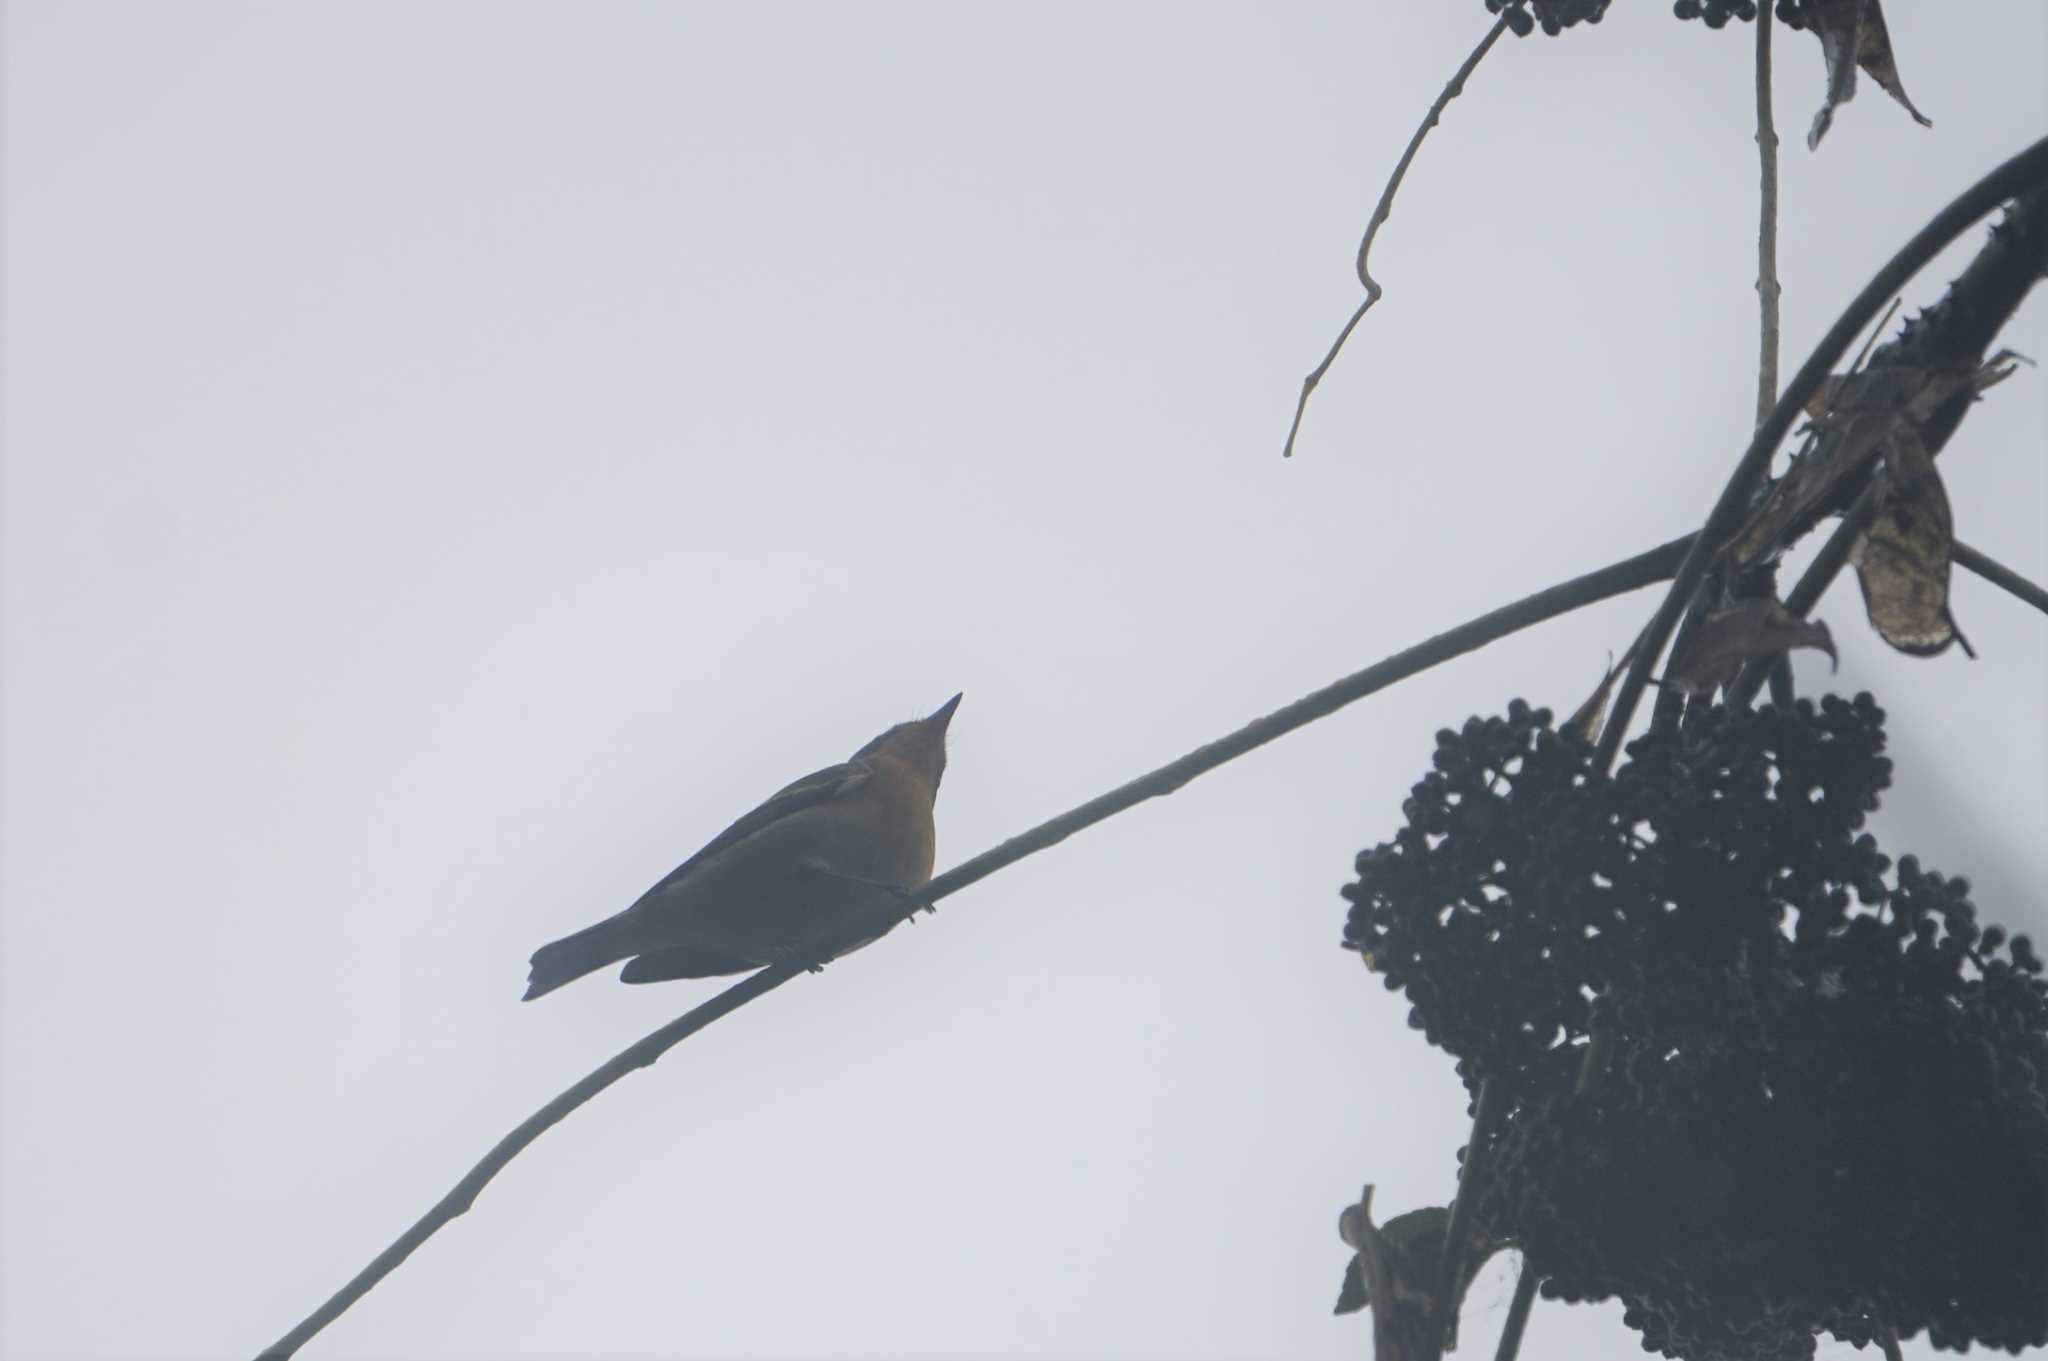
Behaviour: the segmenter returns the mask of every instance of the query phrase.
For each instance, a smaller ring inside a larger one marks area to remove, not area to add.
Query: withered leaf
[[[1619,661],[1610,664],[1599,686],[1574,712],[1566,722],[1563,730],[1578,737],[1589,745],[1597,744],[1605,721],[1610,695],[1615,682],[1630,663],[1635,651],[1633,644]]]
[[[1831,125],[1835,108],[1854,97],[1858,67],[1885,89],[1921,126],[1932,127],[1931,121],[1921,114],[1906,95],[1897,71],[1880,0],[1820,0],[1809,6],[1812,30],[1821,43],[1827,71],[1827,85],[1823,103],[1809,130],[1808,147],[1815,150]]]
[[[1445,1207],[1425,1207],[1399,1215],[1376,1227],[1370,1216],[1371,1187],[1359,1202],[1343,1210],[1339,1222],[1340,1238],[1355,1251],[1344,1278],[1335,1312],[1344,1315],[1371,1306],[1380,1317],[1375,1319],[1375,1337],[1407,1334],[1430,1320],[1439,1264],[1451,1212]],[[1507,1243],[1482,1231],[1470,1235],[1456,1288],[1460,1303],[1485,1263]],[[1456,1346],[1456,1314],[1453,1310],[1445,1350]]]
[[[1890,646],[1912,655],[1935,656],[1959,640],[1970,651],[1950,615],[1948,596],[1953,540],[1951,507],[1932,459],[1917,438],[1894,441],[1886,469],[1887,483],[1872,523],[1851,548],[1850,561],[1857,571],[1871,625]]]
[[[1340,1293],[1333,1312],[1338,1315],[1358,1312],[1370,1304],[1369,1291],[1364,1275],[1364,1261],[1362,1255],[1354,1254],[1347,1267],[1340,1286]]]
[[[1433,1276],[1449,1216],[1447,1209],[1428,1206],[1396,1216],[1384,1225],[1370,1226],[1369,1212],[1354,1204],[1340,1214],[1339,1236],[1356,1251],[1342,1284],[1336,1314],[1355,1312],[1371,1304],[1370,1285],[1364,1274],[1364,1257],[1369,1240],[1380,1253],[1383,1273],[1390,1275],[1397,1286],[1413,1285],[1426,1294]]]
[[[1744,664],[1753,659],[1771,657],[1798,648],[1812,648],[1825,652],[1834,664],[1838,658],[1826,623],[1795,616],[1778,600],[1768,597],[1745,601],[1710,614],[1668,663],[1663,684],[1706,699],[1735,680]]]
[[[2008,348],[1999,350],[1971,368],[1893,365],[1829,376],[1808,406],[1809,414],[1822,423],[1872,413],[1903,414],[1922,422],[1956,394],[1968,390],[1973,397],[2010,377],[2020,364],[2033,364],[2030,359]]]
[[[1824,386],[1825,404],[1814,418],[1810,446],[1770,490],[1723,550],[1737,567],[1768,561],[1786,548],[1817,516],[1840,507],[1833,504],[1847,481],[1905,433],[1918,442],[1917,428],[1947,401],[1966,391],[1974,395],[2008,378],[2025,357],[2003,349],[1972,369],[1894,365],[1830,377]]]

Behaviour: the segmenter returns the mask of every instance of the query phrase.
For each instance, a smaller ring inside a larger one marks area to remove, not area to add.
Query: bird
[[[893,725],[857,750],[850,759],[790,783],[726,829],[623,911],[534,951],[524,999],[530,1001],[620,960],[628,961],[618,977],[629,984],[737,974],[786,959],[863,916],[878,916],[881,929],[838,952],[844,954],[876,940],[895,924],[888,912],[930,879],[935,857],[934,802],[946,762],[946,732],[962,696],[958,693],[926,718]]]

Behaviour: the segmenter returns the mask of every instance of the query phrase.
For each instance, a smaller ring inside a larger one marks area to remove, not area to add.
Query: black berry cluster
[[[1693,1361],[1810,1357],[1818,1330],[1860,1344],[1887,1330],[1959,1349],[1973,1342],[2012,1349],[2048,1343],[2048,993],[2031,942],[1979,924],[1965,883],[1883,855],[1861,825],[1890,779],[1881,709],[1864,696],[1752,712],[1717,709],[1646,735],[1611,779],[1592,772],[1583,747],[1525,704],[1439,735],[1433,770],[1413,789],[1397,839],[1360,855],[1345,940],[1411,1002],[1411,1023],[1458,1058],[1469,1085],[1494,1076],[1516,1095],[1480,1208],[1487,1232],[1520,1242],[1554,1298],[1620,1298],[1645,1347]]]
[[[1539,24],[1552,37],[1581,22],[1596,23],[1603,17],[1611,0],[1525,0],[1485,0],[1488,12],[1498,14],[1506,10],[1509,25],[1518,36],[1528,36]],[[1720,29],[1733,19],[1751,23],[1758,15],[1758,0],[1674,0],[1673,11],[1679,20],[1703,20],[1709,28]],[[1813,26],[1812,10],[1824,0],[1776,0],[1775,11],[1779,21],[1796,30]]]
[[[1676,17],[1682,20],[1702,19],[1710,29],[1721,29],[1732,19],[1739,19],[1745,22],[1753,21],[1757,14],[1757,7],[1753,0],[1676,0],[1673,7]]]
[[[1345,944],[1368,954],[1389,988],[1408,992],[1412,1022],[1437,1044],[1483,1072],[1515,1072],[1561,1044],[1587,1037],[1590,1000],[1597,995],[1655,998],[1641,1005],[1685,1016],[1718,1004],[1730,977],[1761,964],[1757,953],[1789,912],[1825,914],[1839,892],[1881,893],[1883,862],[1870,838],[1855,836],[1890,776],[1882,748],[1882,713],[1864,696],[1855,704],[1831,699],[1822,710],[1713,712],[1683,729],[1659,728],[1630,746],[1630,760],[1610,779],[1591,775],[1582,744],[1550,728],[1551,714],[1515,701],[1504,718],[1473,718],[1458,732],[1439,732],[1432,768],[1403,805],[1406,824],[1394,841],[1359,855]]]
[[[1776,0],[1775,13],[1778,21],[1794,29],[1809,29],[1815,27],[1817,21],[1814,12],[1827,0]]]
[[[1565,29],[1581,23],[1598,23],[1605,13],[1611,0],[1528,0],[1526,7],[1518,0],[1485,0],[1489,13],[1500,14],[1505,8],[1508,26],[1520,37],[1527,37],[1539,24],[1547,35],[1556,36]]]

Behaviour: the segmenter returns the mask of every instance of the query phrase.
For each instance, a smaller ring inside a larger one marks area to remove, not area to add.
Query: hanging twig
[[[1171,793],[1198,776],[1381,689],[1516,632],[1590,604],[1670,578],[1692,541],[1684,536],[1623,561],[1537,593],[1472,620],[1343,679],[1015,837],[937,877],[905,900],[899,915],[905,917],[1011,864],[1148,799]],[[807,958],[793,959],[762,969],[640,1040],[554,1099],[506,1136],[432,1208],[337,1293],[265,1351],[263,1359],[287,1358],[358,1300],[445,1224],[469,1209],[482,1189],[523,1149],[574,1110],[635,1069],[647,1067],[688,1036],[874,932],[871,922],[819,943]]]
[[[1390,216],[1392,202],[1428,130],[1436,126],[1449,102],[1461,94],[1466,80],[1510,24],[1510,15],[1522,0],[1518,0],[1504,11],[1450,79],[1411,138],[1385,186],[1364,233],[1357,255],[1356,274],[1367,293],[1340,331],[1322,361],[1305,378],[1283,449],[1283,458],[1292,455],[1310,397],[1334,363],[1352,332],[1384,292],[1369,272],[1369,257],[1378,229]]]

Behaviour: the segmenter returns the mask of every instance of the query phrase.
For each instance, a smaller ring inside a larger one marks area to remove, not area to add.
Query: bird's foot
[[[772,946],[763,950],[762,954],[769,965],[779,965],[799,956],[800,952],[799,947],[789,946]],[[813,974],[819,974],[823,972],[826,961],[807,963],[806,972]]]

